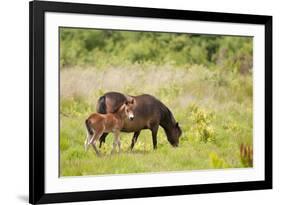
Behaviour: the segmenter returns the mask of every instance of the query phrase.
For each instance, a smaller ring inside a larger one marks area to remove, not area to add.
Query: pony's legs
[[[157,134],[159,126],[158,124],[157,126],[155,126],[151,128],[152,134],[153,145],[153,149],[157,149]]]
[[[134,147],[134,146],[137,141],[139,134],[140,136],[140,131],[138,131],[134,133],[131,144],[131,151]]]
[[[105,143],[105,140],[108,134],[109,133],[103,133],[99,140],[100,144],[99,143],[99,148],[101,148],[102,144]]]

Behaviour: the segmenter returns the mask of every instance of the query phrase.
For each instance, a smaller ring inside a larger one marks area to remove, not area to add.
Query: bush
[[[125,64],[144,63],[150,62],[157,65],[172,64],[179,66],[183,66],[189,64],[195,64],[208,66],[208,67],[216,65],[228,71],[244,74],[251,73],[252,67],[252,51],[253,41],[251,37],[242,37],[186,34],[172,33],[148,32],[124,31],[98,30],[94,29],[60,28],[60,64],[62,68],[77,66],[95,66],[99,67],[111,65],[121,66]]]
[[[214,118],[214,114],[203,109],[193,104],[192,106],[191,104],[191,121],[192,121],[194,125],[193,126],[191,129],[192,136],[194,136],[196,141],[209,142],[215,141],[215,132],[213,127],[211,124],[211,123]]]
[[[241,163],[246,167],[252,167],[253,165],[253,149],[251,145],[247,145],[242,143],[240,146],[240,153]]]

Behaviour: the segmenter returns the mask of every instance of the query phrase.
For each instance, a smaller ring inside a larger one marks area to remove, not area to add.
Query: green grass
[[[251,74],[243,75],[230,72],[224,72],[218,67],[211,69],[197,65],[190,66],[154,65],[143,65],[138,64],[130,66],[99,68],[92,67],[88,69],[70,68],[61,70],[60,135],[60,176],[69,176],[136,173],[150,172],[196,170],[203,169],[238,168],[250,166],[242,163],[239,148],[242,143],[252,146],[252,78]],[[84,124],[85,119],[94,111],[98,97],[105,92],[113,90],[133,95],[148,93],[155,96],[170,108],[182,128],[183,132],[178,148],[173,148],[167,140],[161,127],[158,133],[158,149],[153,151],[151,134],[149,130],[143,130],[133,151],[129,150],[131,140],[133,133],[121,133],[121,142],[122,152],[111,155],[112,141],[113,136],[110,134],[101,150],[102,157],[97,157],[91,146],[88,152],[84,152],[84,142],[86,135],[86,130]]]

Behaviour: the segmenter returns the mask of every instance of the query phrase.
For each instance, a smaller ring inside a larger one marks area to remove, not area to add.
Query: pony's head
[[[172,146],[177,147],[179,143],[179,137],[181,136],[182,132],[182,131],[177,121],[176,123],[172,125],[172,127],[169,131],[168,135],[166,136],[168,136],[168,140]]]

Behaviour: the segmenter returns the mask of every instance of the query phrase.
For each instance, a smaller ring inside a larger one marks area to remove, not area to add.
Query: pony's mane
[[[112,113],[114,113],[118,112],[125,102],[132,98],[132,96],[120,94],[116,92],[112,92],[110,93],[113,98],[115,98],[117,104],[116,104]]]
[[[159,101],[159,105],[161,113],[161,121],[163,122],[167,122],[167,124],[170,120],[173,124],[176,123],[175,119],[172,113],[169,108],[164,105],[164,104]]]
[[[169,109],[169,108],[164,105],[164,104],[160,102],[159,107],[160,107],[161,117],[160,125],[162,126],[168,139],[170,138],[168,137],[172,137],[171,136],[170,132],[174,125],[175,125],[176,121],[172,113]]]

